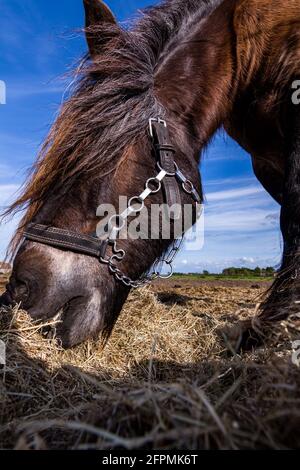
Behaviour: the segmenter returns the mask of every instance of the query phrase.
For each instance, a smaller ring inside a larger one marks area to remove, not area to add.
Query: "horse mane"
[[[27,209],[12,244],[16,247],[22,235],[22,230],[35,216],[51,193],[70,189],[79,180],[103,177],[114,170],[128,143],[133,144],[146,133],[149,118],[165,113],[155,94],[154,83],[157,69],[167,55],[178,44],[183,35],[187,41],[187,32],[204,17],[211,13],[222,0],[166,0],[159,5],[146,9],[129,30],[110,24],[101,24],[88,29],[87,32],[102,40],[102,52],[92,61],[86,55],[75,72],[75,85],[70,98],[62,105],[62,109],[42,147],[29,177],[22,190],[20,197],[8,208],[5,215],[12,214],[19,210]]]

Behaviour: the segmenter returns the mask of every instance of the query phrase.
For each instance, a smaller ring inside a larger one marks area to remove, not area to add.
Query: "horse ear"
[[[86,37],[91,57],[98,55],[101,51],[101,45],[103,45],[103,38],[99,38],[93,33],[88,31],[89,29],[102,23],[113,24],[118,24],[112,12],[108,6],[101,0],[83,0],[85,11],[85,19],[86,17],[85,25],[87,30],[86,33]]]

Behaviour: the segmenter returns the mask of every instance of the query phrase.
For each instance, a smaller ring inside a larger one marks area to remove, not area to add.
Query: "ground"
[[[300,448],[300,380],[299,369],[292,361],[292,341],[300,340],[300,332],[296,319],[280,324],[265,346],[246,354],[237,355],[229,344],[227,333],[228,327],[237,327],[239,320],[253,317],[269,283],[252,281],[202,281],[177,277],[133,293],[128,300],[111,338],[103,350],[101,341],[90,341],[70,351],[61,350],[55,339],[49,340],[41,334],[41,325],[33,324],[25,313],[17,309],[2,311],[0,317],[0,337],[7,345],[7,365],[0,372],[0,448],[36,449],[110,449],[117,448],[136,449],[273,449]]]

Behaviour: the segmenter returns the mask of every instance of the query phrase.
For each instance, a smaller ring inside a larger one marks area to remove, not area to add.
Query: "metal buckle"
[[[153,129],[153,123],[155,122],[159,124],[163,124],[165,128],[167,128],[167,124],[166,121],[158,117],[159,118],[150,118],[149,121],[149,125],[150,135],[152,139],[154,138]]]

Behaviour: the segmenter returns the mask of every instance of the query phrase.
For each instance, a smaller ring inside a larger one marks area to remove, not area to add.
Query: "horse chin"
[[[54,318],[58,320],[56,326],[56,337],[64,348],[69,348],[83,342],[89,338],[98,337],[101,333],[110,331],[128,295],[128,290],[118,285],[108,271],[94,258],[60,250],[35,243],[28,242],[18,253],[15,260],[13,272],[5,294],[0,299],[0,305],[19,304],[36,321],[47,321]]]

